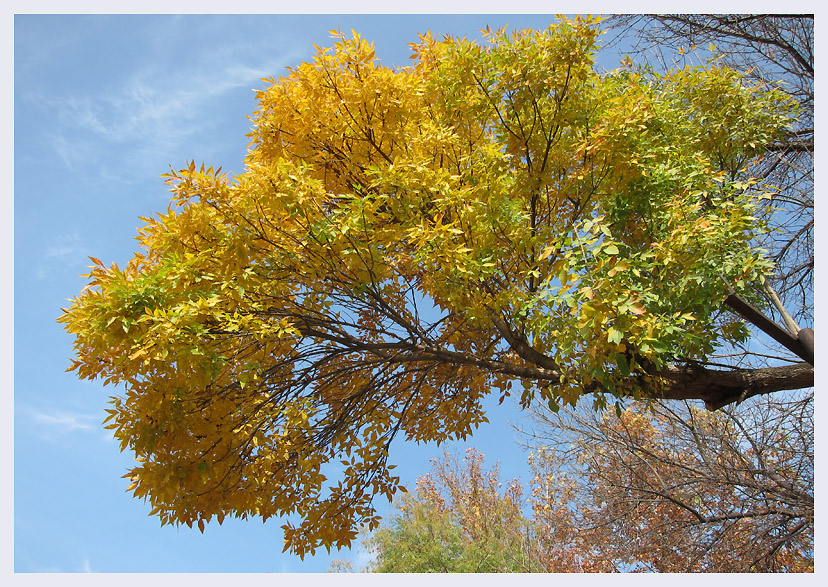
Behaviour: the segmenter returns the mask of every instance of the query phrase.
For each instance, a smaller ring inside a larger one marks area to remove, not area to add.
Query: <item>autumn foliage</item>
[[[542,571],[531,545],[534,536],[527,521],[523,516],[524,501],[522,486],[515,480],[503,487],[497,465],[487,471],[483,469],[483,454],[468,448],[462,461],[446,453],[443,458],[433,461],[432,471],[419,479],[413,493],[402,497],[389,524],[368,537],[363,546],[374,555],[368,570],[375,572],[470,572],[477,573]]]
[[[814,572],[813,429],[813,394],[783,402],[768,402],[712,413],[687,404],[632,406],[619,416],[612,411],[597,413],[584,410],[555,414],[545,409],[534,409],[536,427],[531,434],[529,496],[523,497],[524,486],[517,479],[503,484],[496,466],[486,471],[481,453],[469,448],[461,462],[449,453],[434,461],[432,471],[419,479],[416,490],[397,503],[393,517],[362,543],[373,557],[365,571],[382,572]]]
[[[632,406],[621,414],[574,411],[560,416],[543,409],[535,410],[534,452],[530,460],[534,473],[534,512],[541,549],[555,548],[574,553],[585,571],[712,572],[814,572],[814,446],[813,393],[785,400],[764,400],[714,413],[680,402]]]
[[[140,252],[123,268],[93,259],[89,284],[59,320],[75,338],[77,376],[122,385],[106,421],[123,448],[134,452],[139,462],[128,474],[135,497],[146,498],[162,522],[203,526],[214,518],[294,515],[299,522],[284,525],[286,548],[298,554],[350,544],[361,524],[376,528],[375,495],[394,496],[400,485],[387,460],[391,440],[441,441],[466,437],[486,419],[479,400],[494,389],[507,396],[517,380],[524,405],[536,397],[555,407],[591,394],[599,408],[619,398],[698,393],[681,386],[704,371],[699,366],[718,344],[745,339],[745,325],[720,311],[730,286],[759,305],[755,286],[773,267],[753,239],[764,229],[756,214],[768,190],[749,178],[750,166],[789,123],[791,102],[777,90],[745,83],[738,72],[712,64],[659,74],[629,65],[604,75],[593,67],[598,32],[593,19],[562,20],[545,31],[486,31],[484,43],[421,35],[409,67],[384,68],[364,39],[336,34],[336,44],[261,89],[244,172],[234,178],[195,163],[165,176],[173,193],[170,208],[139,228]],[[763,393],[802,385],[814,372],[804,365],[797,380],[754,387]],[[722,393],[732,402],[747,385],[740,370]]]

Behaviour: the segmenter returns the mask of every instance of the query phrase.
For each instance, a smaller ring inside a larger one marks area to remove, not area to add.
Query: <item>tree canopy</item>
[[[803,392],[784,398],[767,396],[711,413],[687,402],[634,403],[620,415],[570,408],[556,413],[538,406],[531,410],[532,427],[526,429],[532,452],[534,515],[539,552],[572,553],[586,571],[702,572],[814,572],[814,437],[813,392]]]
[[[516,479],[503,487],[497,466],[487,471],[483,468],[483,454],[471,448],[466,450],[462,463],[448,454],[432,462],[432,471],[418,480],[415,492],[404,496],[400,503],[395,504],[395,515],[390,522],[367,537],[362,545],[374,555],[366,570],[373,572],[443,572],[491,573],[496,572],[543,572],[547,570],[532,547],[535,537],[528,522],[522,515],[524,504],[521,484]]]
[[[399,491],[387,453],[394,437],[426,442],[465,438],[485,419],[480,400],[495,389],[505,398],[517,381],[521,402],[543,401],[555,409],[589,394],[598,409],[627,397],[699,398],[714,407],[752,395],[813,385],[813,366],[803,363],[749,370],[717,370],[704,363],[718,345],[747,338],[745,323],[724,310],[723,301],[734,294],[762,307],[761,284],[774,265],[758,244],[772,188],[751,178],[750,170],[791,124],[797,112],[790,96],[715,62],[661,73],[627,62],[614,72],[600,73],[595,66],[598,32],[595,18],[562,19],[545,31],[485,31],[484,42],[420,35],[409,67],[384,68],[367,40],[334,32],[336,43],[261,89],[244,172],[234,177],[195,163],[165,176],[173,193],[169,209],[139,228],[140,250],[124,269],[94,259],[88,286],[59,320],[76,338],[72,368],[81,377],[123,385],[123,394],[113,398],[107,425],[139,462],[128,474],[135,496],[148,499],[162,522],[203,526],[213,518],[295,515],[300,521],[284,525],[286,548],[298,554],[350,544],[360,525],[378,526],[373,497]]]

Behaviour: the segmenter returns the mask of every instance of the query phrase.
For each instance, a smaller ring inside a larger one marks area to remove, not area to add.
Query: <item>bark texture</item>
[[[710,369],[700,366],[672,367],[660,373],[668,383],[660,397],[666,399],[702,399],[708,409],[714,410],[732,403],[740,402],[753,396],[768,394],[780,391],[808,388],[814,386],[814,367],[803,362],[789,365],[740,370],[726,370]]]

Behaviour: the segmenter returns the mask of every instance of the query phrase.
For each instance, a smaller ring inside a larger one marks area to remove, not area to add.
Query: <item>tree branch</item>
[[[814,364],[813,347],[813,337],[811,337],[810,348],[796,337],[792,335],[767,317],[760,311],[736,294],[732,294],[723,302],[746,320],[764,332],[774,340],[792,352],[812,365]]]
[[[671,366],[661,371],[660,375],[668,382],[666,386],[657,397],[665,399],[702,399],[709,410],[715,410],[731,403],[740,402],[753,396],[773,393],[778,391],[808,388],[814,385],[814,367],[806,363],[796,363],[791,365],[741,370],[719,370],[707,369],[697,365],[686,367]]]

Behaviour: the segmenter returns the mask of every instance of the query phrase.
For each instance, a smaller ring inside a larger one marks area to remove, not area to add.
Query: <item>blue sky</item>
[[[108,397],[118,391],[66,374],[73,341],[55,321],[61,309],[84,285],[88,254],[123,265],[133,254],[138,217],[166,210],[169,195],[160,175],[191,160],[241,172],[250,122],[247,117],[255,108],[253,89],[265,86],[260,78],[281,74],[314,54],[312,44],[328,46],[330,29],[354,30],[375,42],[377,56],[387,65],[407,65],[410,43],[424,30],[476,37],[485,25],[546,28],[552,16],[409,15],[127,16],[16,15],[14,19],[14,571],[23,572],[325,572],[333,558],[359,558],[359,552],[323,553],[304,561],[283,552],[280,522],[226,520],[223,526],[209,524],[204,534],[190,528],[161,527],[157,518],[147,516],[149,506],[124,492],[129,482],[121,477],[133,461],[101,426]],[[503,478],[527,477],[526,457],[508,421],[520,422],[519,410],[492,397],[489,420],[468,444],[484,452],[489,463],[500,461]],[[399,444],[391,454],[403,479],[411,485],[443,448]],[[618,57],[607,56],[605,66],[614,67]],[[455,443],[449,449],[459,455],[465,447]],[[390,511],[385,502],[378,502],[381,513]]]

